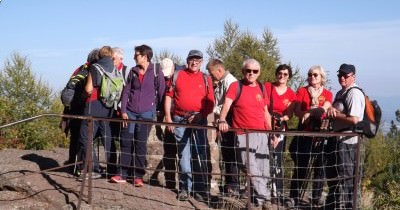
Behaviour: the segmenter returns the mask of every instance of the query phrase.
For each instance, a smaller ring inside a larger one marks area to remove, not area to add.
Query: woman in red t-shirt
[[[295,109],[295,113],[299,118],[299,130],[310,131],[319,131],[321,126],[322,121],[325,117],[325,113],[332,103],[332,93],[327,89],[324,86],[326,82],[326,74],[324,70],[321,66],[312,66],[308,72],[308,85],[304,87],[299,88],[297,92],[297,103]],[[320,179],[324,178],[323,167],[323,161],[322,152],[324,143],[324,139],[320,139],[307,136],[299,136],[292,141],[290,148],[291,156],[295,164],[292,183],[291,184],[290,197],[295,199],[295,201],[301,200],[303,192],[306,188],[307,182],[296,179],[306,179],[311,170],[307,167],[312,167],[314,171],[314,179]],[[324,182],[313,182],[312,199],[312,204],[318,206],[322,204],[321,199],[320,201]]]
[[[287,121],[292,117],[296,98],[296,94],[287,84],[289,80],[292,76],[292,70],[291,66],[284,64],[280,64],[277,68],[275,72],[276,79],[273,83],[268,82],[264,83],[266,92],[269,95],[270,101],[269,100],[270,113],[272,113],[274,130],[286,130],[287,126]],[[271,139],[271,144],[273,148],[271,152],[273,155],[272,173],[273,172],[272,176],[275,176],[281,178],[283,177],[282,162],[282,157],[283,149],[285,148],[286,136],[282,135],[273,135]],[[278,197],[279,195],[283,196],[283,179],[278,179],[272,181],[272,196],[279,199]]]

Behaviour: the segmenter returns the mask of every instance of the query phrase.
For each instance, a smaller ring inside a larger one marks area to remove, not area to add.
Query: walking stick
[[[205,173],[207,169],[206,166],[206,164],[202,164],[202,160],[203,161],[199,153],[199,150],[197,140],[197,131],[196,129],[192,129],[192,134],[191,136],[194,143],[195,148],[197,155],[198,162],[200,169],[200,171],[203,181],[207,181],[204,183],[206,187],[206,193],[207,197],[208,197],[208,182],[207,175]],[[207,204],[208,202],[209,204],[209,199],[207,198]]]

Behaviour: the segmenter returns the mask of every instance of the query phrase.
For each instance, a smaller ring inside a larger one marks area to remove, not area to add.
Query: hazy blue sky
[[[336,71],[341,63],[351,63],[356,66],[358,84],[362,87],[373,97],[390,98],[390,106],[400,108],[400,71],[398,63],[400,59],[400,1],[392,0],[387,1],[343,0],[328,1],[314,0],[303,1],[293,0],[268,1],[264,0],[245,1],[223,0],[182,1],[175,0],[165,1],[144,0],[135,1],[71,0],[67,1],[41,0],[2,0],[0,4],[0,26],[1,30],[0,49],[0,59],[1,65],[14,51],[26,56],[32,63],[33,71],[57,90],[61,90],[73,70],[85,61],[87,53],[93,48],[108,45],[122,47],[125,51],[125,62],[130,68],[134,63],[132,58],[134,45],[148,44],[157,52],[166,49],[184,58],[190,49],[199,49],[204,51],[211,42],[222,35],[224,22],[229,18],[243,29],[258,35],[267,27],[278,40],[278,44],[282,57],[282,62],[291,62],[293,66],[298,67],[304,76],[310,66],[318,64],[323,66],[329,73],[335,93],[339,88],[336,77]]]

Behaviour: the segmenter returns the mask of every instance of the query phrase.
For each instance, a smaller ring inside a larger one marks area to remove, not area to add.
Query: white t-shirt
[[[342,89],[336,94],[334,102],[333,107],[349,116],[358,117],[360,122],[361,120],[362,122],[365,108],[365,97],[361,90],[354,88],[348,91],[346,98],[344,98],[348,89],[352,88],[350,87],[347,89]],[[333,130],[335,131],[352,132],[353,126],[345,124],[338,122],[333,122]],[[358,137],[339,136],[339,140],[341,140],[347,144],[356,144],[358,141]],[[355,83],[352,87],[358,87]]]

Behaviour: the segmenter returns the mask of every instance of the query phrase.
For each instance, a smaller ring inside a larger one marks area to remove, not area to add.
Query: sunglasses
[[[290,75],[287,73],[280,72],[276,75],[286,77]]]
[[[350,77],[354,75],[352,74],[338,74],[338,76],[337,74],[338,78],[344,77],[344,79],[348,79]]]
[[[250,73],[257,74],[258,74],[259,70],[245,69],[245,71],[248,75]]]
[[[134,58],[136,58],[142,54],[134,54]]]
[[[308,73],[308,77],[318,77],[319,75],[320,74],[314,73]]]

